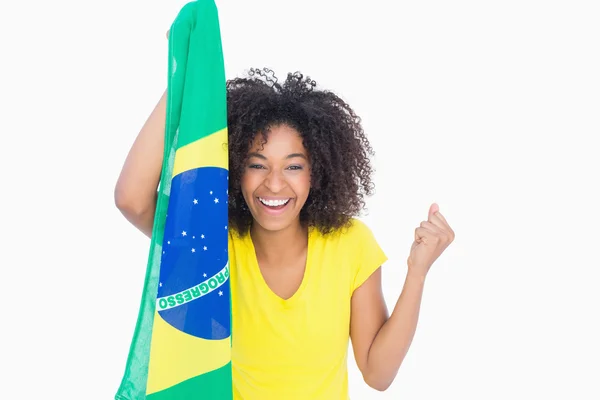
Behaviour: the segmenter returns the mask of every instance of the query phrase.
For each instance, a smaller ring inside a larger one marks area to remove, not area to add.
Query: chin
[[[275,232],[282,231],[291,226],[295,225],[299,223],[299,216],[293,216],[290,218],[277,218],[267,217],[260,215],[253,215],[254,222],[259,225],[261,229],[270,232]]]
[[[295,221],[281,221],[277,222],[273,221],[266,221],[259,219],[254,218],[255,222],[256,223],[265,231],[272,232],[276,232],[281,231],[285,229],[291,225]]]

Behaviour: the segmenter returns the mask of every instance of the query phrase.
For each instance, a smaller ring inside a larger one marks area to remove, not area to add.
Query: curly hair
[[[374,152],[364,133],[360,119],[345,101],[330,91],[316,90],[316,82],[298,72],[288,74],[284,84],[279,84],[272,70],[265,68],[261,70],[252,68],[246,77],[227,80],[227,91],[229,158],[229,223],[241,236],[251,228],[252,217],[241,192],[241,180],[247,160],[247,154],[257,134],[262,134],[266,144],[269,128],[284,124],[298,131],[308,152],[311,168],[311,189],[307,200],[300,213],[300,219],[325,234],[347,225],[353,217],[359,214],[365,206],[365,197],[372,194],[374,187],[371,178],[373,170],[369,158]]]

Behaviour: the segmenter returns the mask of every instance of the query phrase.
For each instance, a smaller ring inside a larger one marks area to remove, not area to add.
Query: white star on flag
[[[207,250],[207,246],[204,246],[203,249],[204,250],[206,251]]]
[[[195,253],[195,248],[192,248],[191,251],[193,253]]]
[[[182,231],[182,236],[186,236],[187,234],[187,232],[186,231]]]
[[[224,292],[220,291],[218,292],[219,296],[222,296],[224,294],[222,293]]]
[[[218,203],[219,203],[219,199],[217,198],[214,199],[215,204]]]
[[[207,277],[207,274],[205,273],[204,272],[203,277]]]
[[[193,202],[193,204],[198,204],[198,200],[196,199],[194,199]]]

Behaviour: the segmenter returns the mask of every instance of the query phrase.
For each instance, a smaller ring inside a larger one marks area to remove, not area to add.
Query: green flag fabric
[[[122,381],[116,395],[115,400],[219,400],[232,399],[231,356],[231,309],[228,252],[228,171],[226,83],[217,7],[213,0],[199,0],[185,4],[171,26],[169,37],[169,55],[164,159],[141,305]]]

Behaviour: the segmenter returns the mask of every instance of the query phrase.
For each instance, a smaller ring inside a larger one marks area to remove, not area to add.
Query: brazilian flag
[[[169,55],[164,159],[142,302],[123,378],[115,400],[157,400],[232,399],[231,356],[231,313],[228,254],[228,170],[226,88],[224,65],[217,8],[213,0],[199,0],[185,4],[172,24],[169,36]]]

